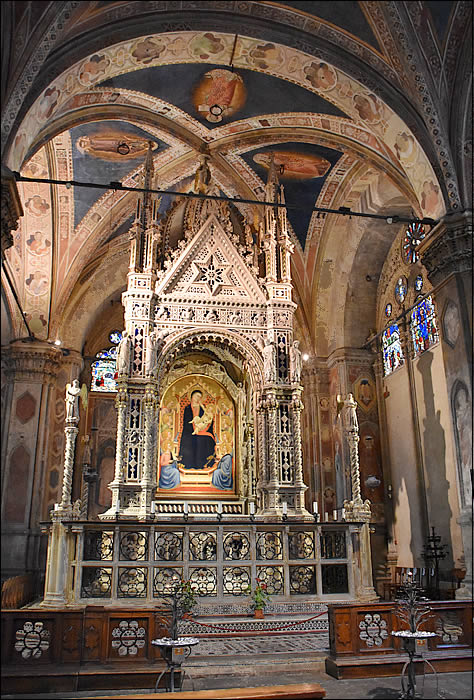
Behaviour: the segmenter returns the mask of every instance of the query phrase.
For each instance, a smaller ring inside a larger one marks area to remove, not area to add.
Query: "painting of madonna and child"
[[[158,485],[158,493],[209,495],[225,492],[234,494],[235,474],[235,418],[234,403],[226,391],[217,381],[205,376],[186,376],[173,383],[167,390],[163,398],[160,414],[159,442],[160,446]]]

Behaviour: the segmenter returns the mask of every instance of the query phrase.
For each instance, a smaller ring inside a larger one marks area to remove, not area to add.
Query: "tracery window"
[[[413,345],[414,357],[428,349],[439,340],[439,336],[436,319],[435,307],[430,295],[420,301],[414,308],[411,313],[410,328]]]
[[[386,376],[392,372],[404,363],[403,353],[401,344],[399,328],[397,324],[393,324],[385,329],[382,335],[382,349],[383,353],[384,375]]]
[[[115,330],[109,334],[109,340],[113,345],[96,353],[96,359],[91,366],[91,391],[112,392],[116,392],[116,387],[117,371],[116,367],[117,347],[123,334],[119,331]]]

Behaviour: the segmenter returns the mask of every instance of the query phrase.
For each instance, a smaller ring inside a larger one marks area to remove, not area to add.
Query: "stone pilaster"
[[[4,363],[4,377],[9,387],[8,391],[9,405],[5,407],[7,416],[4,426],[2,462],[2,530],[2,570],[4,576],[11,576],[30,571],[40,574],[44,566],[39,525],[41,519],[45,491],[44,484],[50,437],[50,408],[55,380],[61,364],[61,351],[55,346],[44,341],[15,341],[2,349],[2,359]]]

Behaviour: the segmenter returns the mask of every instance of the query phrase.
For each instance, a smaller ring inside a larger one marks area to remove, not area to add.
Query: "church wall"
[[[405,365],[384,379],[388,437],[392,479],[392,494],[394,509],[394,525],[398,557],[398,566],[406,567],[419,566],[421,562],[421,553],[423,546],[423,522],[421,506],[419,500],[417,482],[417,463],[413,422],[410,404],[408,372]]]
[[[40,415],[42,385],[26,382],[16,382],[13,388],[11,404],[10,424],[9,424],[2,498],[2,535],[8,533],[8,537],[2,536],[2,569],[6,571],[21,572],[28,568],[28,539],[24,533],[28,531],[31,515],[31,507],[35,461]]]
[[[441,344],[437,344],[414,360],[413,364],[418,415],[425,474],[426,496],[428,508],[429,525],[435,527],[436,533],[442,537],[441,543],[448,545],[451,556],[444,560],[441,565],[443,569],[450,569],[459,558],[462,551],[461,533],[456,521],[459,516],[459,503],[457,487],[455,452],[449,403]]]

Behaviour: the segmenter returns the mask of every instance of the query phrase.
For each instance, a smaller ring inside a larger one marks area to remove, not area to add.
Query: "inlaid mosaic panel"
[[[88,598],[111,598],[112,568],[106,567],[84,567],[82,573],[81,596]]]
[[[263,532],[257,534],[256,545],[257,559],[262,560],[269,560],[282,559],[283,554],[282,539],[281,533],[275,532]]]
[[[293,594],[299,595],[316,594],[316,574],[314,566],[289,566],[290,580],[290,593]]]
[[[289,545],[289,559],[310,559],[315,557],[314,534],[311,532],[295,532],[293,533],[289,533],[288,539]]]
[[[267,592],[271,595],[284,595],[284,578],[283,567],[279,566],[257,566],[257,577],[267,586]]]
[[[249,558],[250,544],[248,534],[239,532],[232,532],[224,534],[223,541],[224,560],[243,560]]]
[[[249,567],[232,566],[234,567],[223,567],[223,591],[224,595],[247,595],[247,589],[250,584],[251,576]]]
[[[183,558],[183,533],[167,532],[156,533],[155,540],[155,559],[165,561],[181,561]]]
[[[217,559],[217,541],[215,533],[197,532],[191,532],[189,538],[189,545],[190,559],[202,561],[212,561]]]
[[[123,532],[120,536],[120,560],[125,561],[131,561],[146,560],[148,555],[148,532],[143,532],[132,531],[130,532]]]
[[[154,597],[159,597],[162,595],[169,595],[173,593],[177,585],[183,576],[183,567],[154,567],[153,592]]]
[[[105,531],[97,531],[91,530],[84,533],[84,548],[83,559],[86,561],[99,561],[112,560],[113,555],[114,533]]]
[[[123,598],[145,598],[147,593],[147,571],[145,568],[131,567],[119,567],[118,572],[118,577],[117,596]]]
[[[196,584],[196,592],[198,596],[217,596],[217,572],[215,568],[201,567],[195,567],[197,568],[190,567],[189,573],[190,580],[192,584]]]

